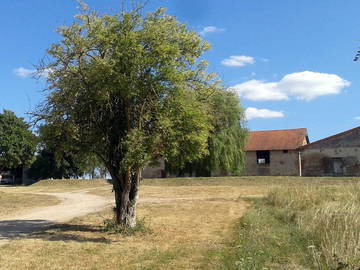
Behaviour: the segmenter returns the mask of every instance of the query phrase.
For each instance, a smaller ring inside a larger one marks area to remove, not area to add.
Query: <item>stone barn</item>
[[[301,147],[309,143],[307,128],[300,128],[298,129],[277,130],[259,131],[251,131],[248,138],[245,149],[246,153],[246,166],[245,175],[262,176],[270,175],[273,176],[296,176],[301,175],[301,164],[300,147]]]
[[[359,127],[325,138],[302,147],[302,152],[303,176],[360,176],[360,127]]]

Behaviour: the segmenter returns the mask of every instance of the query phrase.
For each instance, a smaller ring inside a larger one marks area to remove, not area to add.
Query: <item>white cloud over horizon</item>
[[[265,119],[272,118],[282,118],[285,116],[283,112],[278,111],[274,111],[266,109],[260,109],[252,107],[250,107],[245,110],[245,115],[247,120],[250,120],[256,118],[261,118]]]
[[[274,101],[287,100],[293,97],[300,100],[310,101],[320,96],[340,94],[343,88],[350,86],[351,83],[335,74],[324,73],[308,71],[301,72],[298,72],[285,75],[279,82],[269,82],[258,80],[250,80],[229,88],[238,93],[240,97],[254,101]]]
[[[205,27],[199,32],[201,36],[205,36],[210,33],[214,33],[226,31],[225,30],[224,28],[220,28],[215,26],[207,26]]]
[[[249,56],[242,55],[240,56],[230,56],[229,58],[225,59],[220,63],[223,65],[229,67],[242,67],[249,64],[253,64],[255,63],[255,59],[253,57]]]

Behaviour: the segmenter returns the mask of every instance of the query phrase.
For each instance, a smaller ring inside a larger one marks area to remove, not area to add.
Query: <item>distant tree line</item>
[[[28,173],[29,177],[35,180],[52,178],[56,179],[69,178],[79,178],[86,174],[93,178],[101,178],[106,176],[107,172],[103,165],[98,160],[95,156],[86,156],[75,150],[67,140],[67,134],[60,130],[45,124],[37,130],[36,134],[32,132],[31,125],[22,118],[17,116],[10,110],[4,110],[0,115],[0,173],[3,171],[16,170],[20,168],[24,168],[29,169]]]

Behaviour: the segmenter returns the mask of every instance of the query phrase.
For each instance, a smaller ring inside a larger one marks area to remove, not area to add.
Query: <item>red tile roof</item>
[[[246,151],[269,150],[293,150],[297,149],[305,144],[309,142],[306,128],[300,128],[298,129],[279,130],[257,131],[250,131],[249,134],[245,149]]]

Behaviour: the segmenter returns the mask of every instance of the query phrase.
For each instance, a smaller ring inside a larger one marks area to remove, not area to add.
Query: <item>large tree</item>
[[[34,162],[31,166],[28,172],[29,177],[35,180],[53,178],[53,179],[76,178],[82,176],[85,172],[85,168],[81,168],[82,160],[80,156],[75,156],[71,153],[61,153],[57,152],[54,148],[44,148],[37,152],[36,158]],[[81,161],[78,160],[81,159]]]
[[[7,110],[3,110],[3,113],[0,113],[0,170],[3,170],[5,168],[11,169],[15,169],[21,167],[27,167],[32,163],[36,146],[36,138],[34,134],[29,130],[29,124],[26,123],[23,118],[17,117],[13,111]]]
[[[39,141],[38,150],[35,161],[32,165],[28,173],[30,177],[36,180],[48,178],[58,179],[69,178],[78,178],[86,174],[91,175],[93,179],[96,176],[105,178],[107,172],[102,163],[94,154],[85,152],[79,147],[73,139],[73,136],[65,129],[61,126],[47,123],[40,126],[38,130],[38,137]]]
[[[163,8],[142,17],[138,10],[112,15],[100,15],[86,8],[72,25],[60,28],[61,41],[51,46],[48,52],[48,60],[39,68],[39,72],[49,71],[46,101],[34,113],[48,124],[60,127],[70,136],[73,144],[79,147],[83,153],[95,153],[105,165],[112,177],[116,203],[115,214],[117,225],[136,226],[136,208],[141,170],[149,161],[162,157],[172,163],[182,164],[199,158],[207,153],[207,139],[212,128],[210,107],[206,100],[218,87],[213,74],[205,73],[206,63],[197,59],[210,47],[194,32],[190,31],[173,17],[166,15]]]
[[[43,123],[38,129],[38,137],[39,141],[38,150],[35,161],[32,165],[29,171],[29,176],[36,180],[40,179],[49,178],[59,179],[68,178],[77,178],[83,175],[86,170],[88,155],[82,152],[80,148],[74,143],[73,136],[64,126],[48,123]]]
[[[182,175],[186,173],[195,174],[197,176],[226,175],[238,175],[242,173],[245,165],[245,154],[244,149],[247,136],[247,130],[245,126],[245,115],[240,103],[239,97],[234,92],[222,90],[215,90],[208,99],[211,112],[213,116],[211,120],[213,128],[208,139],[208,154],[201,158],[187,164],[183,167],[179,167],[175,164],[167,163],[167,168],[170,172]]]

